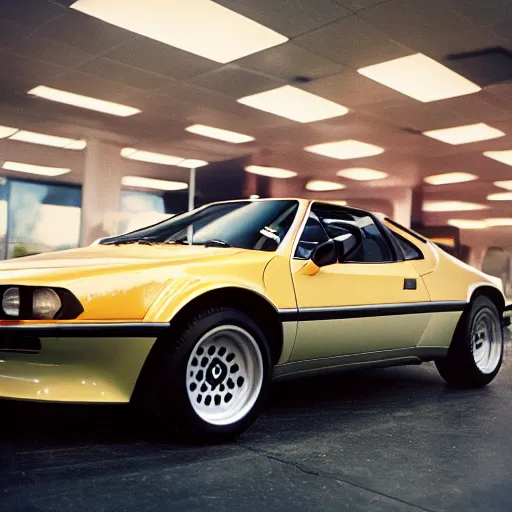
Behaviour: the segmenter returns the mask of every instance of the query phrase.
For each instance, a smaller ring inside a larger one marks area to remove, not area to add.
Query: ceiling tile
[[[28,35],[28,32],[26,28],[11,22],[0,20],[0,48],[8,47],[18,42]]]
[[[301,48],[291,43],[287,43],[246,57],[237,61],[238,65],[244,68],[250,69],[286,80],[291,80],[298,76],[308,77],[314,79],[331,75],[339,72],[345,68],[342,65],[329,60]]]
[[[486,26],[498,23],[502,20],[512,19],[512,3],[508,0],[494,0],[490,1],[474,0],[451,0],[450,3],[452,8],[477,26]]]
[[[175,48],[157,41],[142,37],[136,37],[136,38],[117,48],[105,54],[104,56],[120,62],[172,78],[184,79],[198,75],[212,70],[220,66],[218,63],[212,61]]]
[[[29,37],[10,47],[9,50],[17,54],[40,61],[47,62],[51,64],[72,68],[87,60],[91,59],[92,55],[81,50],[47,38],[35,35]]]
[[[334,0],[336,3],[341,5],[354,12],[369,8],[373,6],[390,0]]]
[[[373,27],[368,23],[354,15],[299,37],[293,40],[294,44],[321,55],[336,62],[344,64],[355,69],[376,63],[408,55],[412,52],[392,41],[384,34]]]
[[[408,0],[391,0],[374,6],[358,13],[358,17],[362,18],[395,40],[399,41],[404,45],[410,45],[417,41],[418,37],[422,38],[427,37],[434,40],[439,36],[472,29],[474,26],[469,19],[450,8],[450,3],[445,0],[412,1]]]
[[[134,89],[117,83],[104,80],[82,73],[72,71],[58,76],[42,84],[59,89],[108,101],[121,102],[129,95],[133,95]]]
[[[53,3],[45,0],[2,0],[0,3],[0,19],[9,21],[30,28],[34,28],[47,23],[54,18],[58,17],[65,12],[65,7]]]
[[[314,2],[309,0],[262,0],[249,2],[245,0],[214,0],[218,3],[284,35],[290,38],[317,28],[351,14],[349,10],[331,0],[318,0]]]
[[[119,28],[101,21],[77,11],[68,9],[62,17],[52,21],[37,31],[37,35],[47,37],[54,40],[80,49],[84,51],[95,55],[104,52],[125,42],[135,37],[132,32]]]
[[[195,78],[189,81],[192,84],[212,90],[235,98],[239,98],[282,86],[284,83],[258,73],[242,69],[234,65],[228,65]]]
[[[9,80],[2,80],[2,89],[9,89],[20,94],[24,94],[31,88],[37,85],[47,82],[57,75],[66,71],[64,68],[46,63],[39,62],[2,50],[0,53],[0,68],[4,77],[9,77]]]
[[[172,79],[117,62],[106,58],[99,58],[89,61],[81,65],[77,70],[78,71],[92,75],[98,78],[121,83],[127,86],[142,89],[156,89],[168,84]]]
[[[366,78],[359,74],[355,71],[347,68],[345,71],[337,75],[326,78],[315,80],[309,83],[299,86],[303,89],[351,108],[357,108],[361,106],[367,106],[385,101],[402,98],[401,94],[393,90]]]

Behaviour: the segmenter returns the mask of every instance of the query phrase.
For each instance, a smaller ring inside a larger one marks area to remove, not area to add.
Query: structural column
[[[400,188],[393,191],[392,203],[393,207],[393,220],[394,220],[405,227],[410,228],[411,224],[412,211],[413,197],[413,193],[412,189],[406,188]]]
[[[90,140],[85,150],[84,174],[82,192],[82,211],[80,245],[85,246],[91,244],[95,239],[116,234],[118,221],[118,215],[120,204],[121,185],[124,163],[120,155],[119,147],[97,140]]]
[[[468,263],[475,268],[482,271],[482,266],[487,253],[487,247],[483,246],[470,246],[469,262]]]

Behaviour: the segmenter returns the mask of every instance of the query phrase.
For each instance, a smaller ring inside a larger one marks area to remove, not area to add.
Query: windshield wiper
[[[173,240],[169,240],[163,243],[168,244],[174,244],[185,245],[189,245],[188,243],[188,239],[187,237],[183,237],[178,239]]]
[[[146,239],[142,238],[140,239],[136,239],[116,240],[112,241],[105,244],[106,245],[114,245],[116,246],[132,244],[154,245],[159,245],[159,242],[153,241]]]
[[[222,240],[214,239],[210,239],[212,240],[208,240],[203,243],[204,247],[232,247],[228,243]]]

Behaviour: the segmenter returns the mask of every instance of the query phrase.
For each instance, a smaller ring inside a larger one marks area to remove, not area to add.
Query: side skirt
[[[340,356],[288,363],[277,365],[274,369],[274,380],[283,380],[291,378],[298,378],[304,376],[311,376],[353,370],[371,368],[381,368],[404,365],[416,365],[439,358],[445,357],[448,352],[448,348],[444,347],[424,347],[420,348],[409,348]]]

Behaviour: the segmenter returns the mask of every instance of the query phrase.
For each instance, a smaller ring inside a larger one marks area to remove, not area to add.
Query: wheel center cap
[[[227,367],[224,362],[219,359],[220,358],[214,357],[206,371],[206,380],[213,390],[219,385],[223,382],[227,375],[228,371]]]

